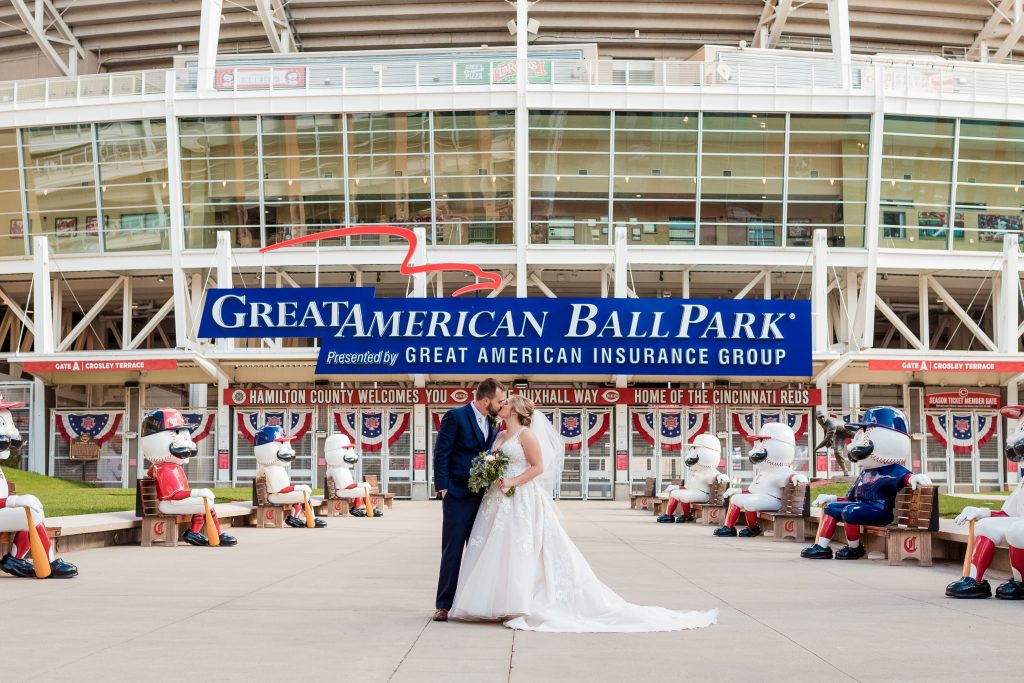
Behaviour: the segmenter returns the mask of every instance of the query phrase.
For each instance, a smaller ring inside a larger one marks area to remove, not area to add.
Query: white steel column
[[[828,15],[833,57],[841,75],[843,88],[849,87],[850,77],[849,71],[851,64],[851,46],[848,5],[848,0],[828,0]]]
[[[813,231],[812,246],[813,253],[811,290],[812,306],[812,353],[826,353],[829,347],[828,330],[828,288],[827,284],[828,258],[828,252],[826,246],[826,230],[817,229]]]
[[[232,282],[230,231],[217,231],[216,263],[217,271],[217,288],[224,289],[233,287]],[[225,351],[234,348],[234,340],[230,338],[218,338],[216,344],[217,351]]]
[[[426,445],[429,438],[429,426],[425,404],[414,404],[413,409],[412,439],[413,455],[418,452],[426,453]],[[413,500],[427,500],[429,496],[429,475],[427,471],[422,469],[416,469],[413,465],[410,487],[410,495]],[[427,263],[425,232],[425,227],[414,227],[413,230],[417,238],[417,246],[413,256],[413,265],[423,265]],[[413,286],[412,297],[417,298],[423,298],[427,296],[427,278],[426,273],[417,273],[412,276]],[[426,387],[426,376],[422,374],[414,374],[412,378],[416,387],[421,388]],[[416,465],[414,456],[412,464]]]
[[[857,317],[863,316],[859,345],[860,349],[871,349],[874,345],[875,309],[878,247],[879,243],[879,221],[884,119],[882,98],[876,98],[876,108],[871,116],[869,132],[869,160],[866,199],[866,213],[864,238],[868,256],[861,291],[860,310]]]
[[[34,353],[52,354],[55,350],[55,344],[52,313],[52,303],[50,273],[50,257],[47,236],[36,236],[34,240],[33,308],[34,312]]]
[[[516,249],[516,296],[520,298],[528,297],[527,266],[527,247],[530,235],[529,222],[530,211],[529,192],[528,112],[527,101],[528,73],[528,0],[516,0],[516,85],[517,91],[515,121],[515,191],[514,230]]]
[[[613,297],[620,299],[627,297],[628,262],[627,257],[627,228],[623,226],[616,226],[614,230],[613,285]],[[614,409],[615,415],[615,456],[628,453],[629,436],[628,407],[624,405],[616,405]],[[630,493],[629,474],[628,470],[615,469],[613,500],[627,500]],[[616,387],[623,388],[627,386],[627,375],[614,375]]]
[[[214,79],[219,40],[219,34],[222,17],[223,0],[202,0],[199,44],[197,90],[200,94],[208,94],[214,90]]]
[[[182,266],[182,251],[185,245],[183,210],[183,197],[181,179],[179,127],[173,104],[174,73],[167,73],[167,94],[166,100],[167,112],[165,117],[168,169],[170,225],[168,234],[170,250],[171,276],[174,306],[175,346],[179,349],[187,348],[190,343],[188,328],[191,316],[186,295],[186,275]]]
[[[49,415],[45,401],[46,397],[45,384],[41,378],[34,376],[30,412],[30,451],[28,455],[28,470],[40,474],[46,474],[46,469],[48,462],[49,447],[46,436],[48,429],[47,419]]]
[[[1000,307],[995,309],[994,323],[997,347],[999,352],[1009,354],[1018,352],[1018,340],[1020,285],[1019,254],[1018,235],[1008,234],[1003,237],[1003,247],[1002,268],[999,285],[999,297]]]

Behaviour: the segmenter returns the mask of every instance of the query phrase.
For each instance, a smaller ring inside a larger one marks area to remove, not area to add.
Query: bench
[[[18,532],[0,532],[0,556],[10,551],[10,547],[13,542],[14,535]],[[61,534],[61,527],[54,527],[46,526],[47,533],[55,550],[57,541]],[[16,488],[14,483],[8,480],[7,482],[8,492],[8,496],[16,494]]]
[[[925,485],[913,490],[908,485],[900,491],[896,498],[894,512],[894,521],[885,527],[869,526],[862,527],[866,536],[882,539],[885,554],[889,565],[897,565],[907,559],[916,559],[922,567],[932,566],[932,535],[939,530],[939,516],[938,487],[933,485]]]
[[[807,521],[810,511],[810,488],[808,483],[795,483],[790,481],[783,490],[782,497],[782,504],[779,510],[775,512],[760,512],[757,519],[772,522],[773,536],[775,541],[792,540],[802,543],[806,539]]]
[[[655,516],[659,516],[667,509],[667,505],[670,499],[669,495],[661,494],[656,494],[651,502],[652,511]],[[683,479],[673,479],[668,483],[678,487],[682,486]]]
[[[285,519],[291,514],[292,504],[276,504],[269,502],[265,476],[259,475],[254,478],[252,483],[253,495],[252,505],[256,511],[255,527],[260,528],[283,528],[285,524]]]
[[[647,477],[645,481],[642,493],[631,493],[630,500],[630,509],[634,509],[651,510],[653,507],[652,500],[657,500],[655,489],[656,481],[655,477]]]
[[[191,515],[179,515],[162,513],[159,509],[159,503],[155,480],[148,477],[138,479],[136,491],[136,505],[135,516],[142,519],[140,541],[142,547],[150,547],[156,542],[162,543],[166,546],[173,547],[177,545],[179,537],[178,530],[178,524],[190,521]]]
[[[363,480],[371,486],[370,497],[374,509],[391,509],[393,505],[394,493],[381,493],[379,488],[377,475],[365,475]]]
[[[725,522],[726,514],[726,501],[724,495],[729,486],[729,482],[717,481],[711,484],[708,503],[696,503],[692,504],[694,519],[704,525],[722,526]]]

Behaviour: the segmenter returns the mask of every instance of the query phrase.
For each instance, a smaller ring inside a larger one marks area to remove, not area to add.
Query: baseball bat
[[[975,520],[970,520],[969,524],[967,549],[966,549],[962,576],[970,576],[970,570],[975,543]]]
[[[374,518],[374,510],[370,493],[369,489],[364,499],[367,516],[369,518]]]
[[[44,579],[50,576],[51,570],[47,552],[44,548],[38,533],[30,508],[26,507],[24,508],[27,521],[30,544],[30,548],[35,574],[37,579]]]
[[[823,507],[822,509],[821,516],[819,522],[816,532],[814,543],[814,545],[818,545],[820,539],[821,533],[825,520],[826,515],[825,515]]]
[[[220,545],[219,535],[211,513],[208,498],[203,497],[205,516],[205,521],[209,545],[212,547],[216,547]]]
[[[306,519],[306,528],[315,528],[315,519],[313,515],[312,509],[308,499],[308,495],[305,491],[303,492],[304,498],[303,504],[304,508],[304,512]]]

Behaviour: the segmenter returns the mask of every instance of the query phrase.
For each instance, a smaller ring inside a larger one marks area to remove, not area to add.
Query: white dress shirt
[[[470,403],[471,406],[476,418],[477,423],[485,440],[489,437],[490,427],[488,416],[480,412],[474,403]]]

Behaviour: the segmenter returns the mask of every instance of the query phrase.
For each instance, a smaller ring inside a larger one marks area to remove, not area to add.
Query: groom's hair
[[[475,392],[475,398],[478,400],[485,398],[493,398],[499,390],[505,391],[504,385],[496,379],[488,378],[479,383]]]

